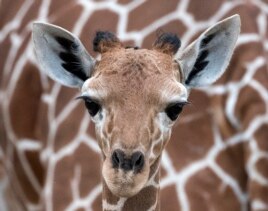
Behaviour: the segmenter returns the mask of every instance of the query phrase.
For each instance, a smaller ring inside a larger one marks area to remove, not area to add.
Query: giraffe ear
[[[180,63],[184,77],[183,83],[189,88],[205,86],[210,84],[216,81],[223,73],[226,69],[228,65],[235,47],[235,44],[238,38],[240,31],[240,19],[239,15],[234,15],[222,21],[211,27],[199,36],[200,37],[196,40],[185,49],[181,52],[178,53],[175,59]]]
[[[38,63],[42,71],[56,81],[66,86],[73,87],[82,87],[84,81],[88,79],[94,66],[95,61],[87,52],[82,44],[79,39],[69,32],[62,28],[57,26],[45,23],[37,22],[33,24],[33,32],[32,34],[35,52]]]

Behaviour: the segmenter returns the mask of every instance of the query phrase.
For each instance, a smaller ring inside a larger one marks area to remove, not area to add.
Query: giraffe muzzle
[[[116,151],[115,149],[111,157],[113,168],[121,169],[125,171],[134,171],[134,173],[139,173],[142,171],[144,164],[144,157],[143,153],[139,151],[135,152],[130,156],[127,156],[122,150],[118,149]]]

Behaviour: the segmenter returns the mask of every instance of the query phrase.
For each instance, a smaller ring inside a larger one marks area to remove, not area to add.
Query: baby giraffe
[[[125,48],[116,36],[109,32],[97,32],[93,44],[95,51],[101,53],[101,59],[97,61],[91,57],[77,37],[60,27],[44,23],[33,23],[33,39],[35,52],[40,69],[53,79],[66,86],[79,88],[82,94],[77,98],[83,100],[91,118],[95,125],[96,133],[102,156],[103,210],[140,210],[159,210],[159,171],[161,155],[170,137],[172,128],[184,106],[188,104],[187,99],[192,88],[206,86],[216,81],[223,73],[227,67],[234,49],[240,30],[240,19],[237,14],[222,21],[211,27],[203,33],[191,44],[183,50],[179,50],[180,42],[176,35],[168,33],[161,34],[154,43],[152,49]]]

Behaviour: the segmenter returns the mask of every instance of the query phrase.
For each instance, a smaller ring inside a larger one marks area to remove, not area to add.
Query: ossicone
[[[112,33],[108,31],[97,31],[95,37],[93,41],[93,50],[100,53],[104,53],[115,48],[119,48],[123,46],[122,45],[119,39]]]
[[[169,54],[172,55],[176,54],[176,53],[180,47],[181,46],[181,42],[177,35],[173,33],[163,33],[159,34],[156,40],[153,45],[153,49],[154,49],[163,53]]]

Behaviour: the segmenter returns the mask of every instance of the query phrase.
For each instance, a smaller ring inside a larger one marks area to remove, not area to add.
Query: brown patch
[[[1,42],[0,61],[0,88],[4,90],[6,86],[7,84],[8,86],[8,82],[6,81],[6,77],[4,77],[5,66],[10,64],[7,64],[7,60],[9,53],[8,55],[8,51],[11,47],[11,44],[10,37],[8,37]],[[8,71],[10,75],[10,71]]]
[[[83,208],[79,208],[74,211],[85,211],[87,210]]]
[[[267,65],[265,65],[258,70],[257,71],[255,75],[254,74],[254,79],[258,81],[262,86],[266,88],[267,91],[268,89],[268,82],[267,84],[268,78],[268,62]]]
[[[122,5],[128,4],[132,2],[132,0],[119,0],[117,2],[120,4],[124,4]]]
[[[235,109],[235,115],[241,123],[243,128],[247,128],[248,126],[255,117],[259,115],[263,115],[264,114],[266,110],[265,108],[265,104],[259,93],[254,89],[248,86],[246,86],[240,91]]]
[[[227,185],[222,182],[215,174],[211,169],[207,168],[200,171],[193,176],[189,179],[186,185],[186,191],[190,204],[190,210],[206,211],[209,210],[226,211],[226,210],[230,211],[234,211],[241,210],[240,204],[232,189]]]
[[[62,86],[61,86],[56,100],[55,112],[55,116],[58,116],[70,102],[75,101],[75,96],[79,95],[78,94],[78,90],[69,88]],[[82,110],[82,106],[78,106],[81,108],[81,112],[82,114],[85,109],[85,105]]]
[[[143,189],[136,195],[130,198],[128,198],[124,205],[122,210],[124,211],[135,210],[148,210],[156,201],[156,200],[158,193],[157,189],[151,186],[150,186]]]
[[[264,158],[261,158],[257,161],[256,166],[257,170],[264,178],[268,178],[268,158],[266,157],[262,157]]]
[[[21,74],[20,78],[17,82],[16,87],[14,93],[11,97],[10,105],[11,123],[16,134],[18,138],[30,138],[35,139],[35,134],[36,122],[37,120],[36,115],[31,115],[38,113],[39,107],[39,100],[40,102],[42,88],[41,87],[40,80],[38,72],[35,67],[28,63],[27,63],[22,74]]]
[[[53,150],[57,151],[71,142],[78,134],[77,134],[81,125],[81,120],[84,115],[87,115],[86,110],[80,103],[79,105],[77,105],[58,127],[56,132],[55,139],[55,146],[54,144],[55,149]]]
[[[149,25],[153,23],[155,20],[160,18],[175,10],[177,6],[178,2],[179,1],[168,1],[164,3],[160,0],[150,0],[146,1],[138,7],[133,10],[129,13],[129,21],[127,31],[129,31],[140,30]]]
[[[177,194],[176,188],[173,184],[172,186],[168,186],[164,188],[161,189],[160,196],[160,203],[161,209],[159,210],[170,211],[174,211],[175,207],[176,209],[176,211],[181,211],[180,206],[177,196],[176,198]]]
[[[15,1],[17,2],[12,2],[7,0],[3,0],[2,2],[1,0],[0,12],[1,16],[0,23],[0,28],[3,29],[5,25],[9,22],[14,18],[14,14],[18,14],[17,13],[22,6],[25,2],[26,1],[21,0]]]
[[[21,200],[25,197],[32,203],[38,203],[39,199],[39,194],[37,193],[32,185],[31,181],[29,181],[29,179],[26,173],[22,163],[21,160],[19,153],[16,151],[15,150],[13,159],[12,160],[14,167],[13,167],[14,172],[10,171],[9,172],[9,178],[10,182],[14,188],[18,185],[22,190],[22,192],[20,191],[16,192],[17,193],[17,197]],[[24,196],[20,194],[25,194],[25,196]]]
[[[95,125],[91,120],[88,126],[87,131],[86,133],[95,140],[98,140],[96,138]]]
[[[43,186],[44,184],[45,170],[41,162],[40,157],[40,151],[25,151],[25,156],[28,161],[29,164],[31,169],[33,170],[33,174],[34,174],[37,181],[39,182],[40,186]]]
[[[247,141],[243,140],[244,144],[244,148],[243,146],[244,150],[244,159],[245,163],[248,163],[251,155],[252,151],[250,148],[249,143],[249,141]],[[247,175],[248,177],[248,174]]]
[[[37,117],[36,126],[36,135],[40,141],[41,143],[42,141],[45,145],[45,141],[48,140],[49,131],[49,127],[50,123],[48,121],[48,104],[45,103],[41,101],[40,103],[39,110]]]
[[[263,125],[255,132],[254,137],[256,138],[258,145],[259,148],[264,151],[268,152],[268,141],[267,143],[268,137],[268,124],[265,124]]]
[[[73,156],[75,157],[74,164],[76,164],[78,160],[81,167],[81,181],[79,185],[79,186],[81,197],[86,197],[93,188],[101,182],[101,169],[100,171],[101,165],[101,160],[100,155],[92,150],[84,144],[80,144],[82,145],[78,148]],[[94,161],[94,166],[93,163],[88,161]]]
[[[55,1],[51,2],[50,6],[48,11],[49,11],[48,17],[49,16],[51,16],[57,14],[55,15],[65,17],[65,20],[66,19],[72,19],[70,18],[66,18],[66,16],[63,15],[63,14],[66,10],[70,10],[70,8],[72,9],[74,5],[75,1],[73,0],[71,0],[67,2],[63,0],[57,0],[59,1]],[[65,21],[69,22],[68,21],[68,20]],[[71,15],[70,13],[69,15]]]
[[[208,113],[204,113],[203,115],[196,119],[192,120],[190,124],[179,124],[173,131],[171,138],[171,140],[167,146],[167,150],[170,156],[177,161],[173,163],[176,169],[179,170],[197,160],[205,156],[210,149],[213,144],[212,123],[211,117]]]
[[[73,155],[69,156],[62,159],[56,164],[55,169],[52,191],[53,195],[53,210],[64,210],[72,201],[71,180],[74,176],[74,167],[75,167],[73,162],[74,158]],[[63,189],[62,189],[64,186],[64,192]]]
[[[54,207],[55,210],[63,210],[70,203],[72,199],[71,192],[71,182],[75,177],[77,175],[80,182],[76,180],[78,187],[79,194],[83,197],[87,196],[94,187],[100,183],[99,178],[101,177],[100,170],[100,165],[93,165],[89,161],[93,160],[97,163],[100,163],[100,159],[99,155],[92,151],[89,147],[82,143],[75,151],[71,156],[67,156],[62,159],[57,163],[55,172],[53,193],[61,193],[53,195]],[[79,172],[81,173],[80,178],[79,177]],[[62,187],[64,187],[64,191],[62,191]]]
[[[58,9],[60,10],[58,12],[53,15],[55,15],[53,18],[53,24],[58,25],[70,31],[72,31],[74,26],[81,15],[83,8],[81,5],[69,4],[68,2],[66,3],[62,4],[66,6],[62,7],[61,5]],[[68,16],[68,18],[65,17]],[[54,8],[56,8],[55,6]]]
[[[0,135],[1,133],[0,138],[0,147],[3,149],[7,149],[8,144],[11,144],[9,143],[10,139],[9,141],[7,137],[8,135],[7,130],[5,128],[5,122],[3,118],[1,118],[0,119]],[[2,113],[0,113],[1,117],[2,117]],[[1,103],[0,106],[1,108]],[[0,162],[1,163],[1,160]],[[1,164],[0,165],[1,167]]]
[[[203,0],[198,1],[192,0],[191,0],[188,7],[188,12],[192,14],[190,15],[193,15],[195,20],[199,21],[202,20],[206,20],[216,13],[216,11],[220,8],[223,3],[223,1],[221,0],[214,0],[209,2],[209,3]]]
[[[167,175],[167,173],[164,167],[163,166],[162,164],[160,167],[160,173],[159,171],[160,177],[161,178],[160,180],[161,182],[161,179],[165,178]]]
[[[268,187],[266,186],[264,186],[252,180],[249,183],[248,190],[249,188],[249,197],[251,201],[256,200],[261,200],[259,201],[267,202],[268,200]]]
[[[5,167],[3,163],[3,161],[1,161],[0,164],[0,178],[2,181],[7,177],[7,173]]]
[[[242,143],[232,146],[229,147],[223,150],[217,155],[216,160],[218,164],[225,172],[233,177],[239,183],[240,187],[243,191],[246,191],[247,185],[247,174],[244,166],[245,166],[244,154],[244,150],[243,146],[244,144],[242,141]]]

